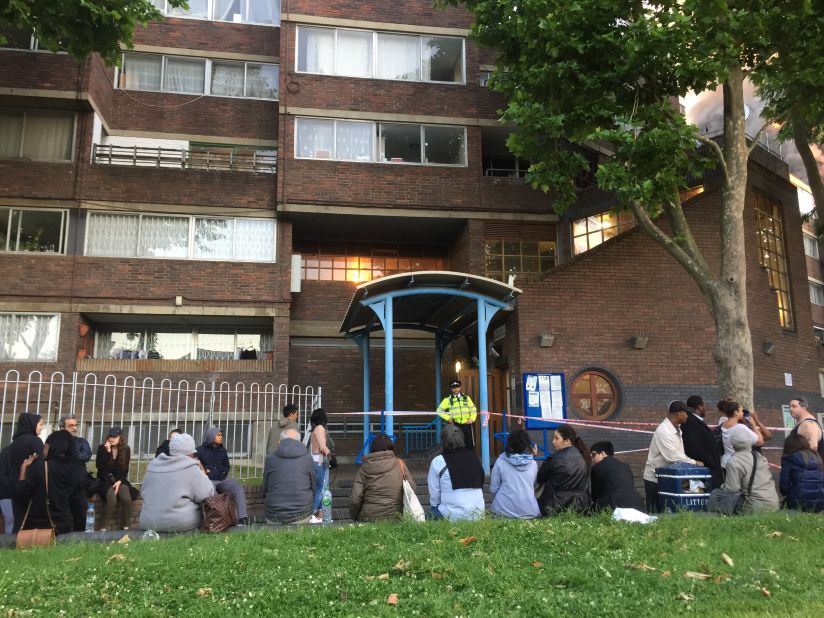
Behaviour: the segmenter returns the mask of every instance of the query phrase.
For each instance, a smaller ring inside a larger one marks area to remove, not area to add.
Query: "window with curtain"
[[[810,297],[811,303],[816,304],[814,305],[824,306],[824,286],[820,283],[812,281],[809,281]]]
[[[363,77],[372,77],[372,52],[373,36],[371,32],[360,31],[356,30],[337,29],[336,68],[335,73],[342,76]]]
[[[336,145],[334,158],[340,160],[373,161],[373,142],[374,128],[371,122],[335,121],[335,141]]]
[[[211,82],[211,94],[216,95],[223,96],[244,97],[245,67],[243,62],[222,62],[212,61]]]
[[[0,207],[0,251],[46,253],[66,254],[65,242],[67,234],[68,212],[64,210],[30,209],[24,209],[5,207]]]
[[[179,217],[144,215],[141,219],[140,231],[138,242],[138,255],[150,257],[179,258],[188,258],[189,222],[189,217]]]
[[[410,80],[415,81],[421,79],[420,67],[421,63],[420,44],[420,37],[416,36],[388,34],[378,33],[377,38],[377,58],[376,77],[383,79],[402,80]]]
[[[19,158],[53,161],[68,161],[72,159],[75,112],[51,110],[29,110],[0,109],[0,157]]]
[[[204,94],[205,80],[205,60],[179,57],[166,57],[165,62],[163,84],[163,90],[169,92],[192,94]]]
[[[817,260],[819,259],[819,254],[818,241],[816,237],[808,234],[804,232],[803,238],[805,254],[810,257]]]
[[[0,361],[16,360],[37,361],[56,361],[57,355],[60,317],[56,314],[42,314],[0,313]]]
[[[279,68],[277,65],[255,64],[247,63],[246,67],[246,87],[245,96],[251,98],[277,99],[279,91]]]
[[[161,91],[162,63],[163,57],[159,55],[132,53],[126,53],[124,57],[122,68],[120,72],[120,87],[125,89],[151,91]]]
[[[206,360],[228,360],[239,359],[241,350],[252,349],[259,353],[273,350],[273,333],[272,329],[249,327],[242,328],[226,327],[188,327],[153,325],[120,327],[101,325],[96,330],[94,356],[98,358],[130,359],[137,358],[187,360],[193,359]]]
[[[209,19],[209,0],[187,0],[188,8],[180,7],[168,7],[168,15],[178,17],[183,17],[205,19]]]
[[[334,136],[334,121],[330,120],[302,118],[296,118],[296,157],[305,158],[312,158],[329,159],[333,158]]]
[[[91,256],[132,257],[137,255],[137,242],[140,217],[136,215],[109,213],[90,213],[87,221],[86,232],[86,249],[85,254]]]
[[[275,26],[280,25],[280,0],[189,0],[189,9],[172,7],[164,0],[150,0],[153,5],[166,16],[183,18],[204,19],[227,22]]]
[[[334,63],[335,29],[323,28],[298,27],[298,42],[297,71],[333,75],[335,68]]]

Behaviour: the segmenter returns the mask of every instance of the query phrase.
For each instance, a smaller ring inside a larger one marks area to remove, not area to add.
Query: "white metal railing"
[[[760,133],[758,140],[758,145],[772,155],[783,160],[782,143],[775,137],[770,135],[766,130]],[[718,129],[710,132],[702,133],[703,136],[710,139],[724,135],[724,129]],[[748,132],[744,134],[750,143],[756,137]]]
[[[165,440],[170,429],[179,428],[193,436],[198,445],[209,426],[220,426],[224,431],[224,442],[232,460],[232,476],[240,479],[261,478],[268,432],[281,416],[283,407],[292,402],[299,408],[299,426],[303,426],[314,408],[321,407],[321,388],[240,382],[235,383],[180,380],[126,377],[107,375],[101,380],[93,373],[65,375],[58,371],[45,378],[40,371],[33,371],[23,378],[17,370],[9,370],[0,384],[0,448],[11,442],[18,414],[25,412],[40,414],[46,424],[42,437],[58,429],[59,418],[73,415],[78,421],[78,434],[88,440],[94,453],[111,425],[121,426],[132,453],[130,480],[139,484],[158,445]]]
[[[230,171],[273,174],[277,172],[277,155],[268,153],[242,153],[198,151],[157,147],[135,146],[122,146],[103,144],[93,144],[92,159],[95,164],[161,168],[192,169],[215,171]]]

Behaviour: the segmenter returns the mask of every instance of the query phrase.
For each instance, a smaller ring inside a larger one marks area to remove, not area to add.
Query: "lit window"
[[[0,313],[0,361],[17,360],[38,361],[53,361],[57,359],[59,324],[60,320],[57,314],[40,314]]]
[[[602,420],[609,417],[615,412],[618,402],[618,389],[613,380],[603,372],[599,371],[588,370],[577,376],[573,381],[571,387],[572,404],[575,412],[581,417],[594,420]]]
[[[68,112],[45,110],[0,109],[0,158],[16,158],[40,160],[67,161],[72,159],[75,116],[74,112]]]
[[[532,275],[547,272],[556,265],[556,241],[549,241],[510,239],[491,239],[487,238],[485,242],[485,255],[486,261],[485,276],[505,283],[510,275]]]
[[[813,281],[809,281],[810,299],[811,303],[816,304],[814,305],[824,306],[824,285]]]
[[[754,192],[755,208],[759,254],[759,264],[767,271],[770,288],[775,293],[779,316],[779,322],[785,329],[794,330],[794,325],[784,242],[782,216],[779,204],[768,200],[766,196],[759,192]]]
[[[805,253],[808,256],[813,258],[817,260],[819,259],[819,252],[818,241],[816,237],[805,233],[804,232],[803,237]]]
[[[4,207],[0,207],[0,251],[66,254],[66,243],[68,212],[64,210],[44,209],[24,209]]]
[[[340,281],[359,283],[398,273],[427,270],[445,270],[448,265],[448,253],[446,247],[437,245],[413,245],[336,243],[308,241],[296,241],[294,250],[302,255],[301,278],[305,280]]]
[[[578,255],[585,252],[622,233],[634,227],[636,223],[631,213],[627,211],[616,213],[608,212],[573,221],[572,225],[573,239],[573,255]]]

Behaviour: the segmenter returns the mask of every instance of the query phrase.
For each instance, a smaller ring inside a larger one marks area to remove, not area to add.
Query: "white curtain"
[[[229,260],[233,258],[234,224],[234,219],[210,219],[200,218],[195,220],[194,258],[201,259]]]
[[[211,89],[212,95],[244,97],[244,64],[240,63],[212,62]]]
[[[22,138],[23,122],[23,111],[4,111],[0,113],[0,157],[7,157],[16,158],[20,156],[20,150]]]
[[[0,314],[0,360],[56,360],[57,356],[58,326],[59,322],[58,315]]]
[[[186,9],[182,7],[178,8],[171,8],[170,15],[175,16],[197,17],[196,18],[208,19],[208,0],[188,0],[189,9]]]
[[[139,215],[133,215],[98,213],[90,213],[87,226],[86,255],[93,256],[132,257],[136,255],[136,247],[139,225]]]
[[[235,260],[260,261],[275,262],[275,220],[236,219],[235,236]]]
[[[313,73],[334,74],[334,30],[327,28],[309,28],[299,27],[298,34],[299,39],[298,52],[298,70]]]
[[[156,91],[161,90],[161,75],[162,57],[158,55],[132,54],[130,53],[125,55],[125,61],[123,71],[121,78],[121,87],[126,89]]]
[[[248,0],[248,13],[247,22],[250,23],[272,25],[278,25],[280,22],[280,4],[279,0]]]
[[[22,154],[24,158],[51,160],[69,160],[73,157],[71,150],[74,125],[74,114],[68,113],[37,111],[26,111],[26,123]]]
[[[189,217],[173,217],[149,215],[144,215],[141,220],[138,250],[138,255],[147,257],[188,258]]]
[[[238,15],[238,20],[242,22],[243,20],[243,8],[244,0],[214,0],[214,21],[220,21],[235,22],[235,15]]]
[[[201,94],[204,92],[205,80],[205,60],[174,57],[167,57],[164,75],[164,90],[168,92],[175,92],[193,94]]]
[[[279,69],[278,65],[269,65],[247,64],[246,73],[246,91],[245,96],[254,98],[277,99],[279,87]]]
[[[377,77],[383,79],[420,80],[420,38],[416,36],[378,34],[377,64]]]
[[[360,77],[370,77],[372,73],[372,48],[373,34],[368,32],[340,29],[337,30],[336,69],[336,75]]]
[[[374,125],[369,122],[336,121],[336,148],[335,159],[342,160],[372,161],[373,156],[373,143]]]
[[[304,118],[296,118],[297,129],[296,142],[296,156],[307,158],[333,158],[333,149],[334,126],[332,120],[319,120]]]

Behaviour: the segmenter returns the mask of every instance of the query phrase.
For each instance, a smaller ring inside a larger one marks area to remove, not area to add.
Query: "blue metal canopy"
[[[494,280],[465,273],[442,271],[419,271],[389,276],[362,284],[357,287],[339,331],[359,344],[364,360],[363,386],[364,392],[364,410],[369,410],[369,337],[372,332],[381,330],[385,331],[385,400],[383,409],[387,414],[386,433],[393,435],[393,420],[394,360],[393,329],[420,330],[435,333],[435,407],[441,397],[441,360],[443,352],[453,340],[470,330],[474,324],[477,328],[479,371],[479,412],[488,412],[486,331],[493,316],[499,310],[513,310],[516,296],[521,293],[520,289]],[[481,427],[482,463],[486,472],[490,471],[489,450],[489,428]],[[364,416],[364,441],[369,439],[369,418]]]

